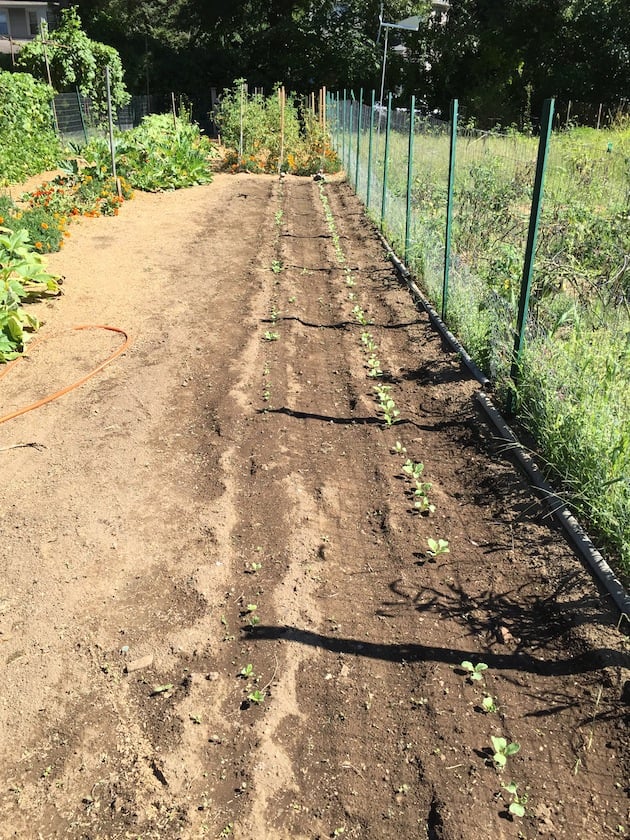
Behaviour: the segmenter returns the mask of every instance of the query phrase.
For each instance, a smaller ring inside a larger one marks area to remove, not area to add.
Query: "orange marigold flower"
[[[34,248],[40,250],[42,249],[42,243],[38,241],[34,243]]]
[[[41,223],[41,228],[44,230],[48,229],[48,224],[44,222]]]
[[[4,223],[4,218],[0,216],[0,225]]]

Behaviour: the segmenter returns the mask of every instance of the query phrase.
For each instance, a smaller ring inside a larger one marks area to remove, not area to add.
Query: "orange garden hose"
[[[102,329],[118,333],[124,336],[125,341],[118,349],[93,370],[75,382],[27,406],[0,417],[0,424],[8,421],[53,401],[85,383],[126,350],[131,343],[131,339],[123,329],[104,325],[81,325],[71,328],[75,330]],[[13,366],[21,359],[17,358],[6,366],[0,374],[0,379],[6,375]],[[44,339],[31,343],[31,348]]]

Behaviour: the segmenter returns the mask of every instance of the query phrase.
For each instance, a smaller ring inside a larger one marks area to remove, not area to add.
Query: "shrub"
[[[225,91],[215,117],[221,131],[222,141],[226,149],[224,164],[233,171],[239,170],[257,173],[284,171],[304,175],[319,171],[332,172],[340,170],[340,163],[314,114],[301,101],[295,94],[288,95],[282,118],[279,90],[275,90],[273,95],[266,98],[259,94],[247,95],[244,80],[237,80],[233,88]]]
[[[208,138],[201,134],[198,126],[190,121],[186,114],[181,114],[176,120],[170,115],[152,115],[144,118],[139,127],[130,131],[116,133],[115,148],[117,172],[134,188],[149,191],[175,189],[210,182],[212,178],[212,160],[217,154]],[[111,154],[107,141],[101,138],[95,138],[82,148],[81,153],[87,165],[84,172],[100,180],[111,167]]]
[[[25,73],[11,73],[0,71],[0,183],[19,182],[32,175],[56,165],[61,153],[60,143],[54,132],[51,109],[52,89]]]

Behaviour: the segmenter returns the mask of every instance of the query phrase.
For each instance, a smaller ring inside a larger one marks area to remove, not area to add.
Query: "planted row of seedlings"
[[[325,218],[331,237],[337,261],[344,274],[346,284],[349,288],[348,299],[352,306],[351,315],[363,329],[360,335],[361,346],[365,355],[365,365],[367,378],[377,380],[384,375],[378,345],[370,328],[373,324],[358,299],[356,288],[357,284],[346,258],[323,182],[320,182],[319,192]],[[424,479],[424,463],[408,456],[407,448],[397,439],[389,451],[394,455],[404,458],[401,471],[406,481],[405,492],[412,504],[412,512],[428,519],[436,510],[436,506],[430,495],[433,485]],[[377,383],[372,387],[377,410],[385,428],[390,428],[401,421],[401,413],[395,402],[391,385]],[[491,747],[486,751],[494,766],[499,773],[507,766],[509,758],[520,751],[520,745],[503,736],[490,735]],[[514,781],[502,785],[508,813],[511,817],[524,817],[528,793],[519,793],[519,784]],[[484,673],[488,667],[483,661],[476,664],[466,660],[461,663],[460,667],[470,683],[474,685],[484,680]],[[428,537],[425,553],[431,560],[450,553],[449,540],[439,537]],[[496,699],[487,692],[481,701],[479,708],[486,714],[499,712]]]

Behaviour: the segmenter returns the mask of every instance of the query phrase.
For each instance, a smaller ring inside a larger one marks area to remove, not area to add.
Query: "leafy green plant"
[[[492,747],[493,751],[493,759],[498,768],[501,769],[505,767],[507,763],[507,759],[520,751],[520,745],[516,742],[508,742],[506,738],[503,737],[491,736]]]
[[[54,167],[62,155],[61,144],[54,131],[51,108],[51,102],[54,92],[46,83],[35,80],[30,74],[0,71],[0,184],[21,182],[27,177]]]
[[[175,121],[172,115],[158,114],[146,116],[138,127],[129,131],[115,133],[115,150],[117,174],[126,179],[133,188],[154,192],[181,188],[199,184],[209,183],[212,179],[212,161],[218,156],[209,140],[191,120],[186,111],[181,111]],[[100,180],[111,170],[109,143],[103,138],[94,138],[80,151],[85,162],[84,172]]]
[[[407,452],[406,448],[400,441],[396,441],[394,445],[391,450],[392,454],[405,455]]]
[[[352,313],[359,324],[366,326],[372,323],[367,317],[365,313],[361,307],[357,304],[352,308]]]
[[[19,355],[28,339],[28,332],[39,329],[39,320],[23,308],[23,302],[48,294],[59,294],[58,278],[45,271],[42,258],[32,250],[29,244],[27,231],[20,229],[15,232],[0,226],[0,361],[8,361]]]
[[[279,274],[283,269],[283,265],[281,261],[276,259],[272,261],[271,265],[271,269],[274,274]]]
[[[528,800],[527,794],[519,795],[518,792],[518,786],[516,782],[511,782],[507,785],[502,785],[503,789],[510,795],[510,802],[508,808],[509,814],[522,818],[525,814],[525,806]]]
[[[49,72],[55,90],[61,91],[78,87],[82,94],[91,100],[95,111],[102,120],[107,114],[107,88],[104,70],[109,66],[109,93],[114,107],[122,107],[131,100],[123,80],[124,72],[119,54],[113,47],[91,40],[81,28],[81,21],[75,6],[61,10],[60,20],[54,31],[54,38],[50,38],[46,27],[32,40],[27,42],[18,53],[17,65],[43,81],[47,81]]]
[[[498,711],[498,706],[497,706],[495,698],[489,695],[485,695],[481,702],[481,706],[482,710],[486,713],[494,713]]]
[[[419,513],[434,513],[436,508],[434,504],[430,502],[428,495],[428,491],[432,488],[432,484],[428,482],[424,482],[416,481],[413,491],[414,507]],[[444,554],[444,551],[439,552]]]
[[[263,335],[264,340],[269,341],[277,341],[280,337],[278,332],[272,331],[266,331]]]
[[[252,561],[251,563],[250,561],[249,568],[245,570],[251,573],[255,573],[261,570],[262,566],[261,562]]]
[[[396,407],[395,402],[391,396],[391,390],[390,386],[379,385],[374,387],[374,391],[378,399],[380,409],[383,415],[383,419],[388,427],[399,421],[400,416],[400,412]]]
[[[257,705],[264,703],[266,696],[266,692],[262,690],[256,689],[247,694],[248,701]]]
[[[245,79],[237,79],[232,88],[223,91],[220,104],[215,113],[215,120],[219,126],[223,143],[227,150],[224,158],[225,166],[234,171],[246,171],[254,173],[286,171],[301,175],[312,174],[322,170],[326,172],[337,172],[340,167],[340,162],[318,120],[295,93],[289,93],[283,98],[278,86],[268,98],[256,93],[250,96]]]
[[[424,469],[424,464],[421,462],[416,462],[409,458],[407,458],[402,467],[402,472],[408,477],[417,481],[422,476]]]
[[[475,665],[471,662],[466,660],[459,665],[463,670],[467,672],[468,679],[472,681],[481,681],[483,678],[483,672],[487,670],[488,666],[486,663],[480,662]]]
[[[255,675],[252,663],[248,663],[240,669],[239,675],[246,679],[255,679]]]
[[[450,553],[449,542],[443,539],[438,539],[428,538],[427,541],[429,551],[428,552],[432,558],[440,555]]]
[[[382,376],[383,372],[381,368],[379,359],[373,354],[367,359],[368,374],[367,375],[372,378],[376,378]]]

